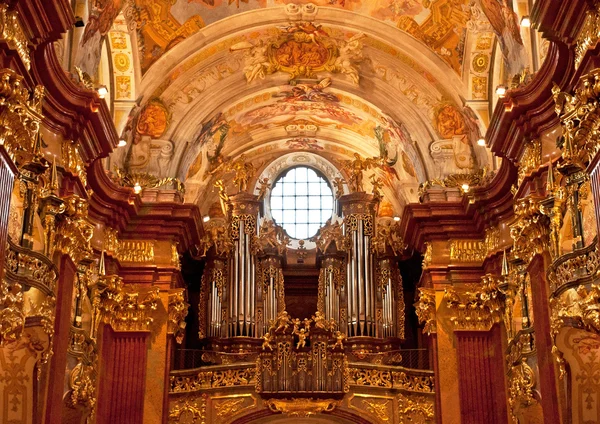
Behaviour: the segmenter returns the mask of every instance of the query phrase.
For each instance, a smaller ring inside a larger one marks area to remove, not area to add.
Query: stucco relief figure
[[[517,16],[512,7],[512,0],[480,0],[480,4],[494,31],[498,38],[503,56],[506,62],[510,77],[521,72],[528,67],[529,60],[521,35]]]
[[[362,52],[363,48],[362,39],[367,36],[361,32],[351,38],[347,41],[342,41],[339,50],[339,55],[336,59],[334,67],[337,71],[342,73],[348,75],[354,84],[358,85],[360,79],[357,65],[365,59]]]
[[[230,48],[230,51],[244,51],[245,59],[245,65],[243,71],[246,78],[247,82],[251,82],[257,79],[264,79],[269,74],[273,72],[273,66],[269,60],[268,55],[269,46],[261,39],[258,44],[254,45],[248,42],[243,42],[236,44]]]

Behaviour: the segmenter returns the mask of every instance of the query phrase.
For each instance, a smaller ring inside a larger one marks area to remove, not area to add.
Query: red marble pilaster
[[[502,348],[500,328],[496,325],[491,331],[456,331],[458,365],[459,377],[459,389],[461,420],[461,424],[505,424],[507,420],[506,394],[504,372],[504,357]]]
[[[554,358],[552,352],[553,341],[551,335],[549,307],[548,299],[549,297],[546,273],[550,260],[547,252],[543,255],[536,255],[528,267],[531,284],[531,292],[535,294],[530,303],[533,309],[535,337],[535,344],[539,373],[539,389],[541,393],[541,404],[545,423],[560,423],[560,407],[557,388],[557,377]]]
[[[97,415],[96,424],[143,424],[144,399],[147,359],[147,345],[149,332],[136,331],[126,332],[115,332],[108,326],[104,326],[102,333],[102,342],[100,364]]]
[[[56,311],[54,327],[53,349],[54,353],[50,361],[48,376],[47,395],[46,400],[45,419],[44,423],[49,424],[60,424],[62,418],[63,398],[65,383],[65,379],[71,322],[71,314],[74,284],[76,276],[76,266],[68,255],[62,255],[58,261],[59,276],[56,295]]]
[[[6,247],[8,235],[8,230],[10,207],[11,197],[13,189],[14,181],[17,170],[16,168],[3,146],[0,146],[0,279],[4,274],[4,265],[6,253]]]

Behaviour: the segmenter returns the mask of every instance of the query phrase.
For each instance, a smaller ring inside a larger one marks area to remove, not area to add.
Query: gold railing
[[[18,246],[13,243],[9,239],[7,247],[6,261],[5,268],[6,274],[5,278],[10,281],[18,282],[27,286],[34,287],[38,289],[47,295],[53,295],[55,291],[58,272],[56,267],[49,258],[40,253]]]
[[[402,391],[422,394],[425,393],[432,394],[435,392],[434,385],[434,371],[409,369],[399,366],[387,366],[359,363],[349,363],[349,369],[350,385],[376,387],[376,388],[397,389]]]
[[[596,236],[592,243],[588,246],[563,255],[557,258],[550,266],[547,272],[547,275],[550,286],[550,291],[554,294],[564,286],[568,285],[572,285],[587,278],[591,279],[597,275],[600,270],[600,256],[598,250],[598,240]]]
[[[256,380],[256,363],[238,363],[234,364],[207,366],[193,369],[173,371],[170,373],[169,388],[169,393],[177,393],[194,392],[208,389],[241,386],[250,386],[255,384]]]

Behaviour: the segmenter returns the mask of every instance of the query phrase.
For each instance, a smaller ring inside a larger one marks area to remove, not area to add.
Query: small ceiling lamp
[[[521,19],[520,23],[521,27],[527,28],[531,27],[531,21],[529,16],[528,15],[524,15]]]
[[[98,87],[97,88],[96,90],[100,99],[104,99],[107,94],[108,94],[108,90],[106,86],[102,85]]]
[[[138,183],[140,182],[136,182],[133,188],[134,192],[134,193],[139,194],[142,190],[142,188],[140,184]]]
[[[394,215],[393,220],[397,222],[400,221],[401,218],[399,216],[395,216]]]
[[[498,96],[498,97],[502,98],[506,95],[507,89],[507,87],[503,85],[499,85],[496,89],[496,93]]]
[[[127,141],[124,139],[120,139],[118,143],[117,147],[123,147],[127,145]]]
[[[481,138],[477,140],[477,144],[480,146],[485,147],[486,144],[486,140],[483,138]]]
[[[205,223],[210,221],[211,217],[210,219],[210,216],[206,215],[208,216],[204,216],[203,218],[203,222],[205,222]]]

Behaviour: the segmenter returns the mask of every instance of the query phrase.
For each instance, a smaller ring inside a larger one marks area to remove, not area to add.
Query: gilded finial
[[[99,269],[98,273],[100,276],[104,276],[106,275],[105,262],[104,250],[102,250],[99,262]]]
[[[553,170],[552,161],[551,159],[549,162],[548,168],[548,172],[546,188],[547,192],[551,193],[554,191],[555,183]]]
[[[58,180],[56,164],[56,155],[54,155],[54,158],[52,163],[51,176],[50,189],[53,191],[58,190]]]
[[[502,266],[501,275],[503,276],[507,276],[509,273],[509,268],[507,259],[506,250],[504,250],[502,262]]]

